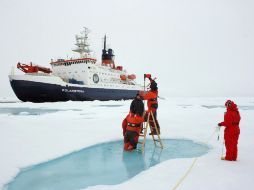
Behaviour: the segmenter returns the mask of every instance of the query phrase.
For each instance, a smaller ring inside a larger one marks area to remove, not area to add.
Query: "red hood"
[[[232,104],[227,107],[227,110],[234,111],[238,111],[237,105],[236,104],[232,102]]]

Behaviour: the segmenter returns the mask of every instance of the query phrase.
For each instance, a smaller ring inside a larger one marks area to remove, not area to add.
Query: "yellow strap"
[[[197,156],[193,161],[190,167],[189,168],[177,183],[172,190],[178,189],[177,188],[187,176],[191,171],[197,160]]]
[[[172,190],[176,190],[178,187],[188,175],[192,170],[192,169],[194,166],[198,158],[199,157],[195,157],[195,158],[190,166],[183,176],[182,176],[176,184],[172,189]],[[213,136],[216,132],[216,128],[215,130],[205,143],[208,143]]]

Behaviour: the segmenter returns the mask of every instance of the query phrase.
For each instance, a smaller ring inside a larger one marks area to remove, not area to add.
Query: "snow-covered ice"
[[[34,104],[35,103],[24,103],[17,101],[1,100],[0,107],[0,188],[1,189],[16,176],[21,169],[56,158],[81,149],[100,143],[113,141],[122,139],[121,123],[129,109],[130,101],[115,101],[101,102],[97,101],[89,102],[65,102]],[[253,189],[252,175],[254,168],[253,160],[254,156],[252,152],[254,131],[252,124],[254,121],[254,98],[232,98],[239,106],[242,118],[240,127],[241,131],[239,142],[239,146],[238,162],[233,162],[221,161],[220,158],[222,150],[223,138],[223,131],[220,132],[220,141],[217,141],[217,134],[211,137],[218,122],[223,120],[223,114],[225,110],[223,106],[226,98],[168,98],[159,101],[158,118],[161,126],[162,138],[177,139],[189,139],[198,142],[205,142],[210,138],[207,144],[213,148],[209,152],[198,159],[190,173],[178,188],[182,190],[193,189],[221,190],[228,189],[234,190],[243,189]],[[173,159],[165,161],[144,171],[127,181],[116,185],[106,185],[92,186],[87,188],[96,190],[103,189],[129,189],[134,187],[137,189],[172,189],[186,172],[191,165],[194,158],[183,158],[179,159]]]

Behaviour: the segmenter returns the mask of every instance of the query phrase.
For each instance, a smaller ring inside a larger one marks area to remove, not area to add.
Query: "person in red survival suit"
[[[158,132],[160,133],[160,127],[157,118],[158,100],[157,102],[158,94],[158,90],[157,83],[152,79],[150,73],[148,76],[144,75],[150,80],[150,90],[147,92],[140,91],[140,95],[143,100],[147,100],[147,104],[148,110],[146,110],[145,120],[147,120],[148,114],[150,112],[152,112],[154,116],[157,128],[158,128]],[[149,119],[149,123],[152,127],[152,130],[150,134],[157,134],[156,130],[155,129],[155,125],[152,119],[152,118]]]
[[[224,137],[226,150],[226,154],[225,158],[223,155],[221,158],[223,160],[235,161],[237,160],[237,156],[238,148],[237,150],[238,139],[240,134],[240,130],[239,125],[241,119],[240,114],[238,110],[237,106],[233,101],[229,100],[227,100],[225,104],[227,110],[225,113],[223,122],[218,123],[218,126],[224,126],[225,128],[224,133]]]
[[[142,123],[144,122],[143,115],[144,110],[144,106],[143,102],[140,97],[138,93],[135,98],[132,102],[130,107],[130,111],[129,113],[123,121],[122,124],[124,140],[124,150],[129,151],[136,149],[137,144],[138,142],[139,134],[142,128]]]

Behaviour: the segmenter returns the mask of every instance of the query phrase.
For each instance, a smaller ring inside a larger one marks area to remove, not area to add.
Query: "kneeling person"
[[[139,116],[141,115],[135,114],[130,112],[126,118],[127,125],[126,130],[124,141],[124,150],[129,151],[136,149],[138,141],[140,130],[141,132],[142,124],[144,121],[143,117]]]
[[[143,116],[142,118],[144,111],[144,104],[139,95],[138,93],[135,98],[132,102],[130,108],[130,112],[124,120],[122,124],[124,140],[125,146],[124,144],[124,149],[128,151],[129,151],[136,148],[138,142],[139,134],[142,128],[142,124],[144,121]]]

